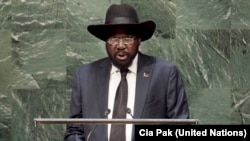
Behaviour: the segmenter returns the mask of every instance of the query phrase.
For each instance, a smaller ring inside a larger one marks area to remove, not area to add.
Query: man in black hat
[[[157,25],[152,21],[139,22],[138,16],[136,10],[131,6],[127,4],[113,4],[108,9],[106,13],[105,23],[98,25],[88,25],[88,31],[93,35],[106,43],[107,57],[81,67],[76,71],[74,78],[72,92],[70,107],[70,118],[146,118],[150,119],[154,118],[163,119],[185,119],[189,118],[189,112],[187,100],[182,79],[175,65],[162,59],[146,55],[139,51],[140,43],[151,38]],[[68,124],[64,139],[66,141],[83,141],[87,140],[98,141],[125,141],[133,140],[133,129],[132,125],[121,126],[115,129],[110,125],[78,125]],[[118,139],[115,137],[122,137],[122,139]]]

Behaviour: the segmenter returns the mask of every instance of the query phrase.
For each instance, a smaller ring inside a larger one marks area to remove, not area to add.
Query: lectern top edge
[[[198,123],[198,119],[96,119],[98,118],[87,119],[79,118],[81,119],[69,118],[35,118],[34,121],[35,121],[35,125],[42,124],[69,124],[67,123],[76,124],[129,124],[146,125],[197,125]]]

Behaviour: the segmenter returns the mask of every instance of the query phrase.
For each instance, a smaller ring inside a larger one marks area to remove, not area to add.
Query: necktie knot
[[[122,69],[120,70],[121,74],[122,77],[126,77],[127,74],[129,70],[127,69]]]

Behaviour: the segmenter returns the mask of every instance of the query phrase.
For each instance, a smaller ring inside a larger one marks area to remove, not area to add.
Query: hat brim
[[[152,21],[145,21],[145,22],[134,24],[105,24],[93,25],[89,25],[87,28],[90,33],[96,37],[104,41],[106,41],[111,34],[112,31],[116,28],[122,28],[130,30],[134,33],[136,33],[139,37],[140,35],[141,41],[144,41],[150,39],[154,33],[156,26],[156,24]]]

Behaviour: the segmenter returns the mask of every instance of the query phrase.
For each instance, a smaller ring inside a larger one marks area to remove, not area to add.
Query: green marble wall
[[[191,117],[199,119],[201,124],[250,124],[250,67],[249,63],[250,57],[250,0],[66,0],[0,0],[0,141],[61,141],[65,125],[39,125],[36,135],[33,118],[63,118],[68,116],[72,76],[75,69],[81,65],[106,56],[104,43],[95,38],[87,32],[86,25],[103,22],[106,9],[111,3],[130,3],[138,10],[141,20],[152,19],[157,22],[157,29],[152,39],[142,44],[141,51],[148,54],[164,58],[176,64],[180,71],[185,82],[191,113]]]

